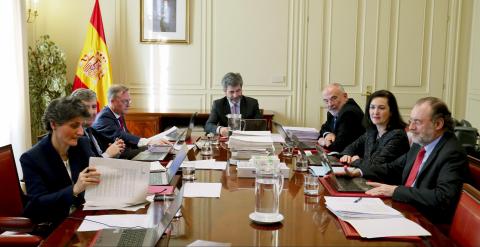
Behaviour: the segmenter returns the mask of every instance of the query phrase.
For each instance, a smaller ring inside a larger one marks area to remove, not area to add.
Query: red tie
[[[416,158],[409,175],[405,184],[406,187],[412,187],[413,184],[418,174],[420,166],[421,166],[425,153],[426,152],[424,147],[422,147],[418,153]]]
[[[124,127],[123,118],[121,115],[118,119],[118,120],[120,124],[120,128],[123,130],[125,130]]]

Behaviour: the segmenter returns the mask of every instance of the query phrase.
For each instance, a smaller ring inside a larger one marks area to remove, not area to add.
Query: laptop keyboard
[[[308,156],[308,158],[310,165],[320,165],[322,164],[322,160],[320,156],[316,155],[310,155],[312,156]]]
[[[148,229],[124,229],[120,237],[118,244],[118,246],[126,247],[133,246],[142,246]]]
[[[366,180],[362,178],[353,178],[337,177],[337,182],[339,186],[338,190],[340,191],[355,192],[364,192],[370,189],[371,187],[366,184]]]
[[[152,172],[154,173],[150,173],[149,178],[149,185],[163,185],[167,184],[166,177],[166,173],[164,172]]]

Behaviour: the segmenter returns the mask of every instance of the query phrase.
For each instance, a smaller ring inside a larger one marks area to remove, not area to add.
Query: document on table
[[[276,143],[284,143],[286,142],[284,138],[284,137],[277,133],[272,133],[271,136],[273,142]]]
[[[187,247],[227,247],[231,246],[231,243],[216,242],[210,241],[201,240],[197,240],[187,245]]]
[[[146,196],[148,188],[150,168],[150,163],[146,162],[126,160],[91,157],[90,160],[89,165],[97,168],[97,171],[101,174],[100,179],[101,182],[97,185],[87,187],[85,194],[86,206],[98,206],[103,208],[107,207],[116,208],[140,204],[146,202]]]
[[[169,129],[162,132],[149,138],[147,138],[149,142],[155,140],[163,138],[167,135],[175,131],[177,131],[178,128],[175,126],[174,126]]]
[[[406,218],[402,217],[395,218],[375,219],[351,219],[345,220],[349,223],[354,227],[361,237],[368,238],[391,237],[418,236],[430,236],[431,234],[425,229],[418,224]]]
[[[220,197],[221,191],[221,183],[187,183],[183,186],[185,186],[184,193],[183,197]]]
[[[215,159],[211,159],[209,160],[202,160],[188,161],[184,161],[181,166],[182,167],[188,167],[193,166],[197,169],[216,170],[225,170],[226,168],[227,163],[224,161],[218,161],[218,163]]]
[[[78,232],[89,231],[97,231],[102,229],[123,227],[128,228],[140,227],[143,228],[150,228],[154,225],[151,217],[149,217],[145,214],[121,214],[117,215],[98,215],[86,216],[82,223],[77,230]]]
[[[378,198],[363,198],[359,199],[355,197],[337,197],[325,196],[326,204],[327,208],[340,218],[344,220],[351,218],[382,218],[403,217],[403,215],[398,211],[384,204],[382,200]]]

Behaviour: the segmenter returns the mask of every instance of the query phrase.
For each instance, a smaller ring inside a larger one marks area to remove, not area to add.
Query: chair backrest
[[[480,191],[476,189],[472,186],[468,184],[464,184],[461,196],[455,212],[449,234],[451,239],[455,242],[457,246],[466,247],[471,247],[480,246],[480,235],[478,231],[480,228]]]
[[[0,148],[0,196],[1,200],[0,205],[0,216],[21,216],[23,211],[22,192],[21,190],[14,158],[12,147],[11,145],[7,145]]]
[[[480,160],[469,155],[468,157],[469,169],[469,173],[471,181],[470,183],[478,190],[480,190]]]

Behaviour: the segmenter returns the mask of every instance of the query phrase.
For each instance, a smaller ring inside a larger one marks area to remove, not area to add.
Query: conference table
[[[304,173],[291,170],[289,178],[285,180],[284,187],[281,194],[279,211],[284,217],[283,222],[270,225],[259,225],[249,220],[249,214],[254,211],[255,203],[255,178],[237,178],[236,166],[230,164],[226,170],[196,170],[196,182],[220,182],[222,185],[220,198],[184,198],[181,211],[182,216],[173,220],[167,234],[161,238],[157,246],[185,246],[197,240],[204,240],[225,243],[229,243],[233,246],[447,246],[452,244],[451,240],[425,218],[412,206],[386,199],[385,203],[400,211],[407,217],[417,222],[430,232],[433,236],[420,238],[413,241],[396,241],[385,239],[373,239],[347,238],[343,232],[336,217],[325,206],[323,195],[329,195],[320,184],[320,192],[318,196],[310,196],[304,195],[303,190]],[[86,211],[78,210],[72,214],[72,218],[68,218],[43,242],[42,246],[89,246],[98,232],[77,232],[81,219],[87,215],[116,214],[131,214],[131,212],[112,210]],[[228,160],[230,153],[224,142],[220,142],[219,146],[214,146],[213,155],[209,157],[202,156],[198,150],[190,149],[189,158],[203,159],[212,158],[218,160]],[[158,211],[165,206],[163,202],[155,202],[144,208],[133,213],[150,215],[158,221]],[[291,159],[285,158],[279,153],[279,158],[291,167]],[[173,182],[179,188],[183,182],[179,175]]]

